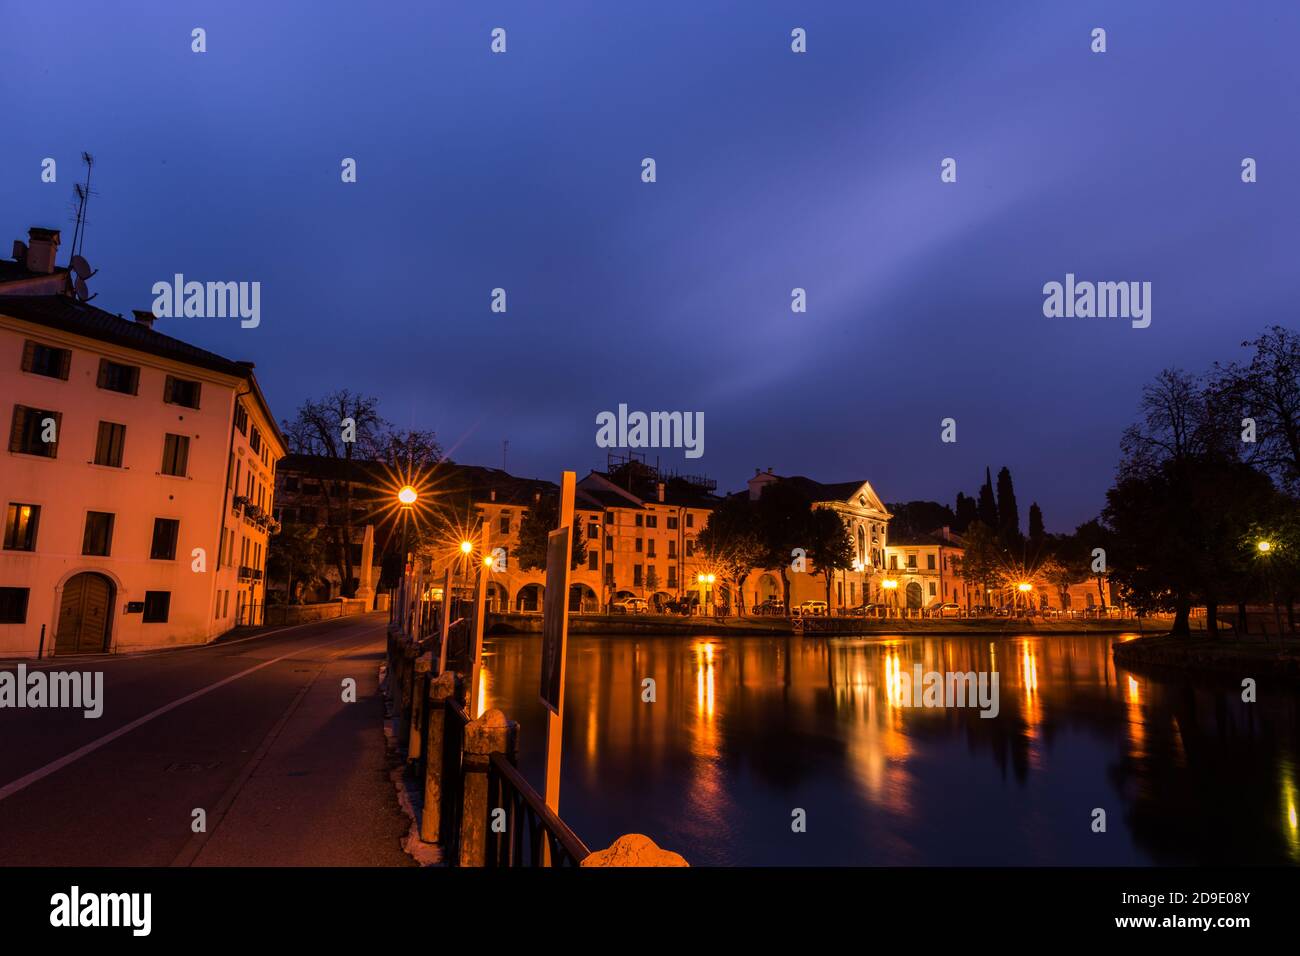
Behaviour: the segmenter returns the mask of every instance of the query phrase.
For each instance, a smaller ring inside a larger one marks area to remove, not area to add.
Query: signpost
[[[558,815],[561,765],[565,673],[567,650],[568,596],[574,516],[575,472],[565,471],[562,476],[559,527],[548,535],[546,586],[544,597],[543,643],[540,697],[547,710],[547,749],[545,777],[545,803],[550,810]]]

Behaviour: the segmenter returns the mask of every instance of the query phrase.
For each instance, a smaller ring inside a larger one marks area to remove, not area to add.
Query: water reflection
[[[1106,637],[783,639],[700,636],[696,638],[573,637],[568,653],[562,815],[593,846],[603,846],[624,832],[645,832],[697,864],[1091,864],[1300,862],[1295,765],[1298,698],[1280,689],[1243,705],[1238,687],[1116,671]],[[540,641],[533,635],[489,640],[481,685],[484,707],[499,707],[521,723],[521,769],[537,785],[544,755],[544,711],[538,700]],[[996,718],[982,718],[978,709],[909,707],[917,664],[926,672],[999,672],[1000,702]],[[1091,832],[1094,807],[1107,809],[1108,833]],[[790,824],[795,809],[807,811],[807,833],[793,833]],[[654,702],[647,702],[646,678],[654,679]]]

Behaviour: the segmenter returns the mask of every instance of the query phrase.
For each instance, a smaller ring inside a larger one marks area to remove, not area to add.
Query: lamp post
[[[881,581],[881,588],[887,592],[886,599],[886,617],[889,617],[889,609],[892,603],[895,607],[897,601],[896,592],[898,585],[897,579],[888,578]]]
[[[1264,539],[1257,542],[1257,550],[1263,560],[1265,572],[1265,583],[1268,590],[1274,614],[1276,630],[1280,639],[1282,632],[1279,606],[1276,597],[1276,592],[1273,586],[1270,559],[1274,549],[1271,541]]]
[[[403,562],[402,601],[402,610],[403,616],[402,625],[403,633],[408,633],[411,625],[411,611],[413,607],[412,582],[413,570],[409,548],[409,528],[411,512],[419,496],[414,487],[408,484],[399,489],[396,496],[399,503],[402,523],[402,543],[401,550]]]
[[[1033,588],[1032,584],[1025,582],[1020,582],[1017,586],[1017,591],[1025,597],[1025,604],[1026,610],[1030,610],[1030,600],[1029,595]]]

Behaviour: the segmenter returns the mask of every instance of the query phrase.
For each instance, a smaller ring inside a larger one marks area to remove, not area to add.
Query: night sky
[[[498,466],[508,438],[510,471],[539,478],[604,466],[594,416],[618,408],[705,412],[705,457],[660,450],[661,462],[737,490],[758,466],[832,482],[867,477],[887,502],[976,492],[986,466],[1012,468],[1023,517],[1039,501],[1049,530],[1067,531],[1099,510],[1142,386],[1167,365],[1201,371],[1273,322],[1295,326],[1300,90],[1295,64],[1300,8],[1295,2],[1079,3],[457,3],[159,2],[6,4],[0,37],[6,119],[0,125],[0,255],[33,224],[64,229],[65,257],[81,149],[97,156],[87,245],[97,306],[121,313],[150,306],[152,283],[172,278],[262,282],[262,325],[245,330],[233,319],[162,319],[157,329],[255,365],[278,418],[290,417],[300,401],[341,387],[380,396],[382,413],[399,425],[434,429],[457,461]],[[1121,319],[1044,318],[1042,285],[1070,272],[1082,279],[1153,282],[1152,326],[1140,331]],[[958,443],[940,443],[940,419],[957,418]],[[790,290],[807,288],[808,314],[791,314]],[[790,52],[791,28],[807,29],[808,54]],[[492,28],[507,29],[508,53],[489,52]],[[1241,183],[1241,159],[1257,159],[1259,183]],[[957,158],[958,182],[940,183],[942,158]],[[358,183],[339,181],[344,156],[358,160]],[[206,28],[208,53],[191,53],[191,28]],[[491,313],[490,291],[505,287],[510,311]],[[659,182],[641,183],[641,159],[655,157]],[[1092,54],[1090,31],[1105,27],[1109,52]],[[39,181],[45,156],[58,160],[58,183]]]

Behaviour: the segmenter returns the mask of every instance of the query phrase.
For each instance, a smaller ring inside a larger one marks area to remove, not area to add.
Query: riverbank
[[[1159,635],[1118,643],[1111,650],[1116,665],[1135,670],[1176,670],[1218,674],[1238,679],[1244,677],[1280,679],[1300,683],[1300,641],[1295,638],[1267,641],[1256,638],[1243,641],[1221,640],[1211,641],[1199,636],[1188,638],[1175,638],[1168,635]]]
[[[1133,633],[1141,630],[1136,619],[1031,621],[1005,618],[939,619],[820,617],[806,619],[802,636],[863,636],[910,633],[940,636],[1049,634],[1070,635]],[[703,632],[724,635],[792,636],[797,633],[792,620],[784,617],[709,617],[670,615],[636,615],[574,614],[569,617],[569,634],[696,636]],[[488,615],[488,634],[542,633],[542,615],[534,613],[498,613]]]

